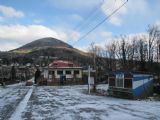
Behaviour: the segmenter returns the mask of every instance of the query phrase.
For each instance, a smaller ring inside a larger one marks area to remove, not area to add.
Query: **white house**
[[[78,82],[82,81],[82,67],[81,67],[78,65],[70,61],[58,60],[56,60],[52,62],[49,66],[44,68],[44,79],[46,79],[52,82],[53,83],[59,83],[62,78],[62,77],[66,80],[64,81],[70,83],[70,82],[74,83],[78,83]]]

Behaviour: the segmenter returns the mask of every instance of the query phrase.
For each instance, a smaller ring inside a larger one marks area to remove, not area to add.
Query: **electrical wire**
[[[85,19],[85,21],[87,21],[88,23],[88,21],[99,9],[104,3],[104,0],[99,4],[99,5],[94,8],[93,9],[87,16]],[[84,24],[85,23],[81,22],[72,30],[76,30],[80,28],[82,29],[82,26],[84,26]]]
[[[100,14],[97,13],[98,12],[98,9],[95,11],[95,14],[92,15],[90,20],[96,21],[98,16],[100,16]],[[90,22],[90,21],[87,22],[82,26],[82,29],[84,27],[84,28],[88,28],[86,27],[87,26],[89,27],[90,25],[92,25],[93,22]],[[104,10],[108,10],[115,7],[116,6],[116,0],[115,0],[115,4],[113,4],[111,6]],[[100,7],[102,7],[103,4],[104,4],[104,0],[103,0],[103,2]],[[97,14],[99,15],[97,16]],[[88,22],[90,22],[90,23],[88,23]],[[87,24],[89,24],[87,25]],[[84,29],[83,30],[84,30]]]
[[[73,44],[73,46],[78,42],[83,39],[87,36],[98,27],[111,17],[125,5],[128,1],[128,0],[125,2],[116,9],[109,15],[99,23],[89,31],[79,39]]]
[[[99,20],[99,18],[102,13],[100,12],[100,8],[102,8],[103,4],[104,6],[105,0],[102,1],[102,2],[95,7],[94,8],[83,21],[78,24],[73,30],[74,31],[85,32],[83,33],[87,32],[88,27],[89,29],[96,24],[97,24],[96,21],[100,21],[104,18],[100,18]],[[115,8],[116,4],[116,0],[115,0],[115,4],[113,4],[105,9],[106,10],[110,10],[111,8]],[[73,32],[70,36],[74,35],[74,32]],[[69,43],[73,45],[75,42],[75,40],[73,43]]]

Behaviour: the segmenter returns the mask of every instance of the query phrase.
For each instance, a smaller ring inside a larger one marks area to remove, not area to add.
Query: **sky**
[[[160,0],[129,0],[121,9],[92,32],[88,35],[82,39],[81,38],[115,10],[123,4],[127,0],[0,0],[0,51],[6,51],[14,49],[32,41],[42,38],[47,37],[53,37],[59,39],[72,45],[76,48],[83,50],[87,50],[88,46],[93,42],[98,45],[102,46],[106,44],[111,41],[114,37],[122,35],[137,35],[145,33],[148,25],[156,24],[160,25],[160,13],[159,15],[160,7]]]

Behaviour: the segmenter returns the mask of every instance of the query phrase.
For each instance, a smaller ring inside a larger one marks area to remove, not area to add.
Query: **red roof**
[[[56,60],[54,61],[48,66],[57,68],[68,67],[80,67],[80,66],[70,61],[58,60]]]

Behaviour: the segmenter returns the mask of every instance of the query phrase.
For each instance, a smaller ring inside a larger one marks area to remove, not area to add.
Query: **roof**
[[[114,78],[116,74],[124,74],[125,77],[133,77],[133,75],[153,75],[150,73],[137,71],[122,71],[118,70],[116,71],[108,72],[108,74],[111,78],[112,77],[114,76]]]
[[[70,61],[62,60],[54,60],[49,66],[49,67],[58,68],[70,68],[81,67],[79,65],[74,63]]]

